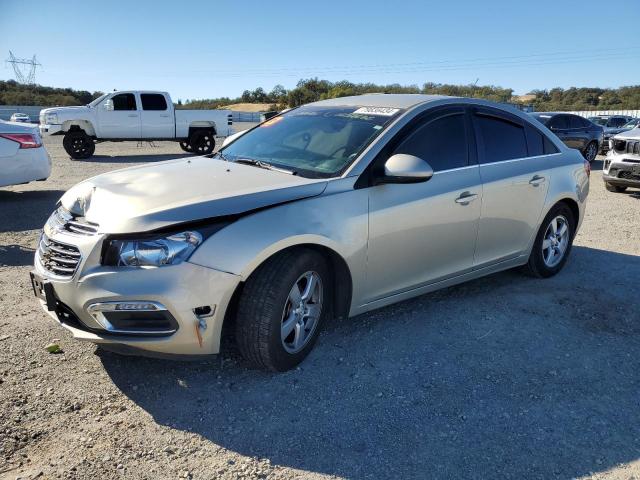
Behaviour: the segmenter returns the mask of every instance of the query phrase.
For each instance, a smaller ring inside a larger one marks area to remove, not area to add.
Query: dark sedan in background
[[[564,144],[571,148],[578,149],[589,162],[593,161],[600,150],[602,144],[604,139],[604,128],[593,123],[587,119],[573,114],[550,112],[537,112],[530,114],[557,135]]]

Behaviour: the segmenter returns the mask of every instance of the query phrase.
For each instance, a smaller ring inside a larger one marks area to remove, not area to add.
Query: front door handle
[[[135,114],[129,114],[128,117],[136,117],[139,115]]]
[[[167,118],[170,116],[166,114],[161,114],[160,117]]]
[[[462,193],[459,197],[455,199],[455,202],[462,205],[468,205],[468,204],[476,199],[478,195],[467,191]]]
[[[545,177],[537,175],[535,175],[528,183],[533,186],[537,186],[536,187],[542,184],[546,181]]]

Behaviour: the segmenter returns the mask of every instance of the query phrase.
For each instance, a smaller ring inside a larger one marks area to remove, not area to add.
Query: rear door
[[[169,105],[165,95],[158,93],[140,93],[141,104],[142,108],[141,115],[141,132],[142,138],[153,138],[157,139],[172,138],[175,136],[174,120],[172,112],[172,106]]]
[[[411,184],[385,184],[369,187],[369,231],[366,298],[368,302],[424,285],[471,270],[472,266],[482,199],[482,190],[478,168],[470,147],[471,123],[463,107],[451,107],[434,113],[430,113],[409,125],[393,139],[376,161],[381,165],[394,153],[403,153],[418,156],[429,163],[435,171],[433,177],[426,182]]]
[[[135,93],[120,93],[111,97],[113,104],[113,110],[108,110],[104,108],[104,101],[98,109],[99,134],[100,138],[137,139],[141,137],[140,113],[138,105],[139,103]]]
[[[502,111],[483,107],[475,110],[473,116],[474,129],[477,141],[480,176],[483,184],[483,195],[474,265],[479,268],[517,257],[527,251],[530,239],[535,232],[544,203],[549,184],[548,159],[544,152],[544,143],[542,134],[536,129],[516,116]],[[556,148],[551,144],[549,148]]]

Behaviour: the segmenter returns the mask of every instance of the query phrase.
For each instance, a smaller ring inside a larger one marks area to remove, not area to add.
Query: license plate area
[[[35,296],[45,302],[49,311],[52,311],[56,309],[56,298],[52,284],[41,276],[34,272],[30,272],[31,285]]]

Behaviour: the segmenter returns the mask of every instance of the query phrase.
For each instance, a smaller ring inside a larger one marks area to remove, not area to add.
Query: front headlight
[[[103,256],[103,264],[113,266],[156,267],[178,264],[187,259],[202,242],[204,237],[198,232],[194,231],[187,231],[160,237],[145,239],[113,239],[109,241]]]
[[[56,113],[50,113],[46,114],[46,123],[49,124],[57,124],[58,122],[58,118]]]

